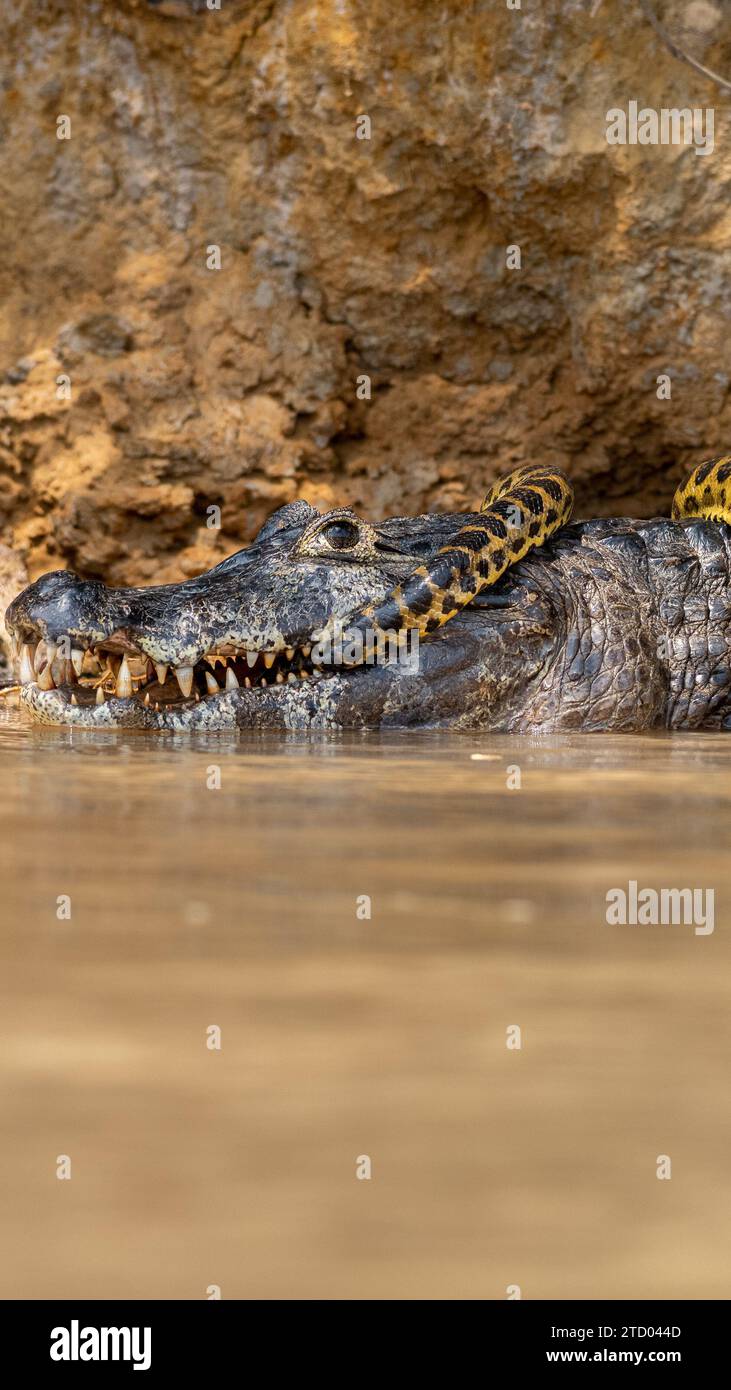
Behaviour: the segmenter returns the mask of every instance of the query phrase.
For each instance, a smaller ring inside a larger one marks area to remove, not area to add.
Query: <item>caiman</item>
[[[731,729],[731,455],[701,463],[675,495],[671,518],[571,521],[573,490],[560,470],[528,464],[494,486],[477,514],[402,516],[371,525],[344,507],[321,514],[303,500],[287,504],[271,516],[252,543],[201,576],[176,584],[144,588],[111,588],[68,571],[49,572],[24,589],[7,610],[22,704],[34,720],[53,725],[190,732],[242,728],[331,729],[470,729],[530,733],[572,730]]]

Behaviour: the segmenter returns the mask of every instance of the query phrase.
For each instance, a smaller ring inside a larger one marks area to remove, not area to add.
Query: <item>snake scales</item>
[[[540,464],[530,464],[520,467],[489,490],[478,513],[471,517],[427,564],[419,566],[381,601],[364,608],[349,627],[377,634],[416,628],[421,636],[432,633],[473,600],[480,591],[496,583],[501,576],[533,548],[540,546],[571,517],[574,497],[572,485],[560,469]],[[731,525],[731,455],[723,455],[701,463],[675,493],[672,508],[672,519],[695,518],[719,520]]]

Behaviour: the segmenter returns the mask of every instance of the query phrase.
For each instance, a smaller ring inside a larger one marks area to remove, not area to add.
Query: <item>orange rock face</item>
[[[576,482],[580,512],[650,513],[665,509],[683,469],[731,445],[729,218],[731,135],[720,89],[668,54],[638,8],[550,0],[521,7],[459,0],[222,0],[220,11],[202,2],[20,0],[3,11],[0,176],[3,254],[0,258],[0,538],[22,556],[32,576],[64,564],[117,583],[159,582],[197,573],[250,538],[273,508],[300,495],[321,506],[348,502],[372,519],[398,511],[471,508],[496,474],[537,456],[566,468]],[[717,107],[715,150],[702,159],[691,146],[608,146],[606,112],[631,100],[652,107]],[[731,71],[731,29],[717,3],[661,4],[662,19],[702,62]]]

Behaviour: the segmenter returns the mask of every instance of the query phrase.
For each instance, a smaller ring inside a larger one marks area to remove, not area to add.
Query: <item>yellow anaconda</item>
[[[538,464],[528,464],[516,470],[491,488],[480,509],[427,563],[418,567],[381,602],[367,607],[348,626],[382,633],[416,628],[420,635],[429,634],[445,623],[483,589],[493,584],[532,548],[544,544],[548,537],[570,519],[573,503],[573,489],[561,470]]]
[[[677,520],[685,518],[697,518],[720,521],[731,525],[731,455],[722,455],[701,463],[679,487],[675,493],[672,505],[672,519]]]
[[[573,488],[559,468],[536,463],[524,465],[493,486],[479,509],[427,563],[419,566],[381,601],[366,607],[349,622],[348,627],[378,634],[416,628],[421,636],[432,633],[473,600],[480,591],[494,584],[508,569],[570,520],[573,504]],[[731,525],[731,454],[701,463],[676,492],[672,506],[672,519],[697,518],[723,521]]]

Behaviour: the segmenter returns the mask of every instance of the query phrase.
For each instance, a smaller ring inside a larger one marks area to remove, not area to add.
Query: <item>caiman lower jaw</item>
[[[128,641],[108,642],[92,650],[71,649],[70,661],[59,655],[59,645],[42,643],[24,645],[17,656],[23,705],[38,722],[104,728],[118,726],[154,729],[215,728],[256,721],[254,714],[258,700],[277,701],[314,688],[327,675],[310,661],[310,646],[268,652],[231,648],[207,654],[192,667],[170,667],[154,663]],[[251,705],[252,719],[247,722],[244,711]]]
[[[336,712],[337,701],[348,678],[333,676],[295,685],[269,686],[266,690],[241,688],[196,702],[188,701],[171,702],[158,710],[134,697],[126,699],[111,697],[99,706],[72,704],[68,690],[43,691],[34,683],[21,687],[20,702],[36,723],[96,730],[129,730],[165,732],[205,733],[245,728],[313,729],[338,727]]]

